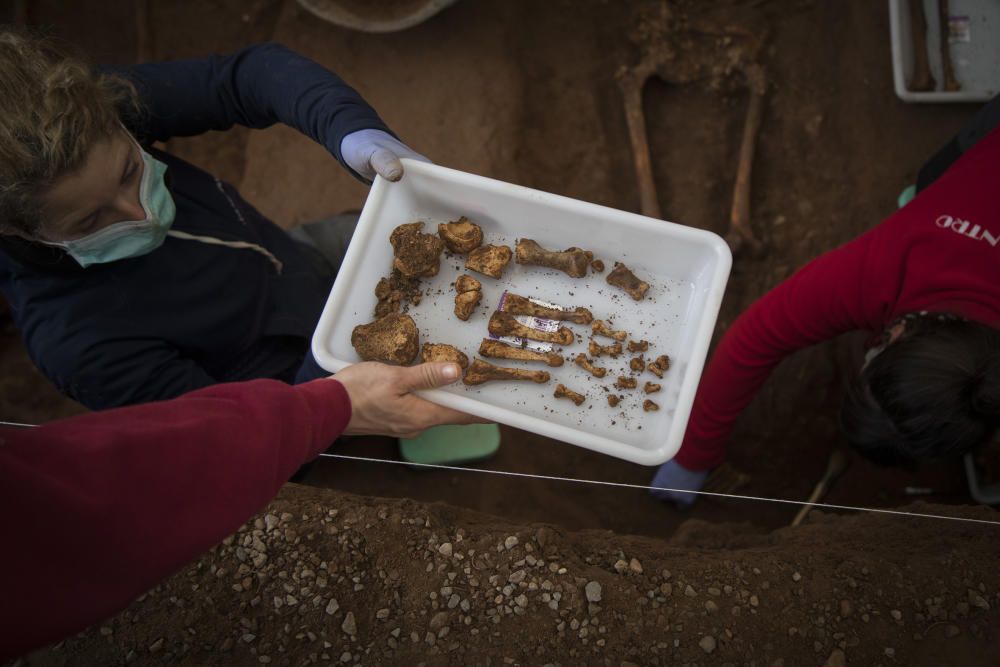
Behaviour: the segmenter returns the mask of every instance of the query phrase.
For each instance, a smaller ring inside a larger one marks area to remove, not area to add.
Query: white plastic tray
[[[496,364],[548,370],[553,377],[547,385],[507,381],[466,388],[462,383],[423,393],[428,400],[468,413],[641,464],[657,465],[671,458],[680,446],[731,266],[731,251],[721,238],[709,232],[595,205],[429,164],[405,160],[405,176],[396,184],[377,178],[368,197],[356,231],[313,337],[312,350],[320,366],[334,373],[360,360],[350,342],[353,327],[373,320],[375,283],[390,271],[393,256],[388,236],[398,225],[423,219],[427,233],[436,233],[438,224],[465,215],[482,227],[488,243],[514,245],[518,237],[532,238],[553,251],[577,246],[592,250],[607,265],[606,272],[575,280],[558,271],[510,263],[500,281],[472,273],[483,285],[483,301],[467,323],[455,318],[453,281],[464,271],[464,256],[442,257],[440,274],[423,282],[424,296],[420,304],[408,310],[420,329],[420,341],[454,344],[473,360],[487,331],[487,320],[504,290],[566,306],[586,306],[599,319],[612,319],[614,326],[652,344],[646,360],[668,353],[673,365],[661,381],[647,371],[640,376],[639,389],[619,392],[611,386],[620,373],[626,374],[630,355],[598,361],[610,371],[605,379],[594,378],[571,362],[578,352],[586,352],[591,327],[571,324],[579,342],[563,350],[568,362],[560,368],[494,359]],[[652,286],[645,300],[637,302],[604,281],[615,260],[622,261]],[[582,407],[552,396],[557,382],[588,396]],[[609,406],[602,385],[627,397],[616,409]],[[647,397],[640,389],[647,380],[662,383],[662,391]],[[660,411],[645,413],[641,405],[648,397],[660,404]]]
[[[963,17],[967,19],[969,41],[953,41],[950,45],[952,62],[955,76],[962,85],[962,90],[951,92],[941,90],[918,92],[908,90],[907,85],[913,69],[913,39],[907,0],[889,0],[891,41],[895,93],[904,101],[915,103],[981,102],[990,100],[1000,89],[1000,0],[950,0],[949,12],[952,17]],[[927,43],[929,66],[938,88],[942,87],[943,72],[939,46],[940,36],[937,0],[923,0],[927,27]]]

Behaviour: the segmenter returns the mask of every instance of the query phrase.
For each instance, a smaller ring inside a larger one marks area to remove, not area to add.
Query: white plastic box
[[[353,327],[373,321],[377,280],[389,274],[393,258],[388,236],[400,224],[424,220],[426,233],[437,233],[437,224],[466,216],[483,228],[486,242],[514,246],[518,238],[531,238],[553,251],[575,246],[591,250],[608,268],[579,280],[553,270],[510,263],[500,281],[464,270],[465,256],[443,256],[439,275],[423,281],[424,299],[408,311],[420,330],[420,341],[454,344],[473,360],[482,339],[488,336],[487,322],[505,290],[568,307],[585,306],[599,319],[611,319],[614,326],[650,343],[647,361],[668,353],[673,364],[661,381],[647,371],[640,376],[638,389],[617,392],[612,385],[618,374],[627,374],[630,355],[595,361],[609,369],[608,377],[598,380],[572,362],[577,353],[587,351],[591,326],[571,325],[579,342],[562,350],[567,362],[558,368],[505,360],[487,360],[497,364],[550,371],[550,383],[496,382],[470,388],[459,383],[423,394],[429,401],[643,465],[657,465],[673,457],[681,443],[732,263],[729,246],[714,233],[562,197],[426,163],[404,160],[405,176],[396,184],[377,178],[367,199],[356,231],[313,337],[312,350],[320,366],[334,373],[360,360],[350,342]],[[467,323],[454,316],[454,280],[467,271],[483,283],[483,300]],[[617,259],[652,285],[646,298],[638,303],[604,280]],[[588,396],[582,407],[552,395],[557,382]],[[647,396],[641,391],[644,381],[660,382],[663,391]],[[625,397],[616,409],[608,406],[606,389]],[[646,397],[658,402],[660,411],[644,412],[641,405]]]
[[[919,92],[908,90],[907,85],[913,70],[913,40],[908,0],[889,0],[891,44],[895,92],[900,99],[912,103],[963,103],[988,101],[1000,91],[1000,0],[950,0],[949,13],[961,34],[950,43],[951,58],[955,76],[962,86],[960,90],[951,92],[940,90],[944,79],[940,48],[940,25],[937,0],[922,0],[927,26],[926,44],[928,52],[929,68],[939,90]]]

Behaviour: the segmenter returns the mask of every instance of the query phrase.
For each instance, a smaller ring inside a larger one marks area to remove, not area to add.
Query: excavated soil
[[[995,568],[996,530],[945,520],[900,519],[892,516],[814,517],[810,524],[761,536],[745,525],[686,521],[669,541],[598,531],[569,531],[550,525],[516,523],[443,505],[360,497],[290,484],[269,508],[204,557],[148,593],[120,615],[27,660],[27,665],[159,664],[594,665],[993,665],[1000,649],[1000,575]],[[922,510],[989,519],[991,511],[921,506]]]
[[[304,482],[336,492],[289,487],[270,511],[281,525],[248,528],[109,623],[31,660],[40,664],[115,664],[131,658],[141,662],[302,664],[314,655],[318,662],[517,664],[823,664],[843,644],[848,664],[989,664],[997,652],[996,620],[995,528],[885,516],[824,518],[798,530],[784,529],[798,508],[789,505],[703,499],[688,513],[675,512],[636,490],[322,459]],[[231,51],[256,41],[276,39],[331,68],[357,87],[405,142],[440,164],[631,211],[639,205],[616,71],[641,57],[635,35],[648,34],[661,4],[651,0],[605,1],[462,0],[421,26],[393,35],[363,35],[324,24],[289,0],[224,0],[194,4],[150,0],[152,58],[167,59]],[[905,105],[893,95],[887,6],[879,1],[723,1],[674,3],[713,22],[766,27],[768,38],[761,56],[769,84],[753,176],[752,222],[767,254],[736,259],[717,330],[722,332],[751,302],[808,260],[860,234],[894,210],[896,195],[976,107]],[[745,494],[802,500],[807,496],[840,439],[835,420],[843,385],[858,366],[859,336],[847,336],[793,356],[782,365],[736,427],[730,459],[752,477]],[[747,95],[695,83],[677,86],[653,80],[646,87],[645,104],[657,188],[666,219],[725,232]],[[246,197],[281,225],[289,226],[362,206],[366,191],[319,146],[281,126],[258,132],[239,129],[169,142],[168,149],[238,185]],[[28,22],[61,36],[97,62],[133,62],[136,56],[134,4],[123,0],[74,4],[42,0],[28,4]],[[911,472],[881,469],[854,458],[827,500],[850,505],[896,507],[912,503],[906,487],[929,489],[927,511],[990,512],[944,507],[971,503],[958,464]],[[500,452],[475,467],[646,485],[653,471],[503,426]],[[41,422],[83,411],[57,393],[32,366],[9,322],[0,331],[0,416],[16,421]],[[364,438],[336,447],[336,453],[398,460],[397,445],[385,439]],[[601,582],[605,593],[593,616],[582,596],[587,581]],[[251,550],[267,555],[266,565],[254,567]],[[354,634],[342,629],[348,611],[354,615]],[[497,549],[511,535],[519,545]],[[627,568],[636,557],[643,573]]]

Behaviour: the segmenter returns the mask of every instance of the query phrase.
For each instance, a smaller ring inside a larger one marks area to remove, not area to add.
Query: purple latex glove
[[[673,503],[678,507],[689,507],[695,502],[697,495],[693,493],[686,493],[682,491],[697,491],[701,489],[710,471],[690,471],[679,464],[674,459],[663,464],[657,471],[650,484],[653,488],[658,486],[658,490],[650,490],[651,495],[660,500]],[[664,489],[676,489],[670,491]]]
[[[373,180],[376,174],[391,181],[398,181],[404,172],[399,158],[409,158],[426,162],[431,162],[426,157],[416,152],[384,131],[373,129],[364,129],[345,135],[341,143],[341,152],[344,160],[350,168],[369,181]]]

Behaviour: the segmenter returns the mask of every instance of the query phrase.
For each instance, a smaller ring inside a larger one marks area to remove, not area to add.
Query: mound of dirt
[[[493,517],[443,505],[360,497],[290,484],[270,507],[197,562],[148,593],[118,617],[28,659],[30,665],[137,664],[515,664],[977,665],[993,664],[1000,647],[1000,575],[995,567],[996,527],[882,515],[840,517],[816,515],[808,525],[761,535],[748,526],[688,522],[671,542],[595,531],[571,532],[545,525],[512,525]],[[922,506],[918,510],[982,518],[996,517],[989,510]]]

